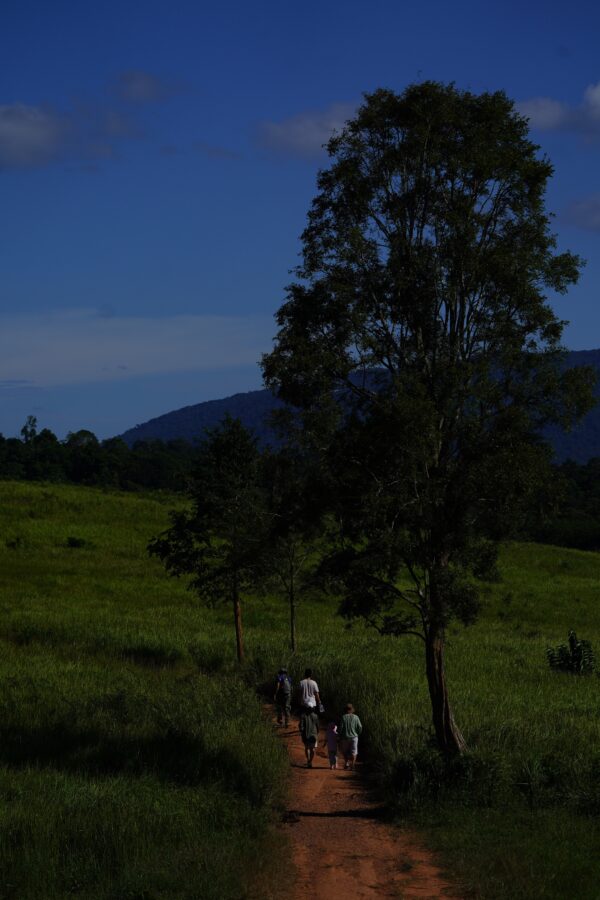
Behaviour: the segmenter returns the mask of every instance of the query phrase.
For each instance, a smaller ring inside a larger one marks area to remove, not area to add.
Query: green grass
[[[444,806],[440,809],[430,809],[416,817],[416,823],[426,830],[429,845],[452,862],[448,872],[461,880],[461,896],[481,900],[524,900],[554,898],[565,900],[597,900],[600,894],[598,874],[598,847],[599,829],[584,818],[566,814],[559,808],[539,809],[532,812],[517,806],[510,808],[461,808]]]
[[[2,483],[0,497],[0,898],[84,896],[91,898],[241,897],[260,882],[260,896],[268,896],[269,864],[282,856],[273,850],[272,811],[280,803],[286,763],[269,726],[262,721],[254,688],[270,679],[278,666],[287,662],[297,680],[306,664],[314,668],[329,711],[353,701],[366,727],[360,748],[369,760],[371,774],[402,822],[421,825],[465,894],[483,898],[600,898],[600,678],[551,673],[545,658],[546,646],[564,642],[571,627],[600,653],[600,566],[597,554],[530,544],[503,547],[500,583],[485,585],[480,621],[469,629],[450,628],[446,663],[454,712],[470,746],[461,762],[444,767],[431,745],[430,713],[421,644],[414,638],[380,638],[360,625],[347,629],[330,598],[304,603],[299,610],[299,650],[293,659],[287,649],[287,608],[276,598],[249,598],[242,609],[249,660],[238,677],[230,609],[203,609],[180,581],[167,579],[159,564],[145,555],[146,540],[164,527],[173,498],[127,496],[79,488]]]
[[[223,665],[224,647],[209,638],[206,612],[201,613],[183,586],[169,580],[144,551],[150,533],[165,526],[167,506],[159,501],[71,488],[1,484],[0,495],[0,897],[21,900],[64,897],[107,898],[238,898],[249,893],[259,881],[268,887],[273,843],[272,811],[281,801],[285,758],[268,724],[263,721],[257,694]],[[215,664],[218,653],[219,677],[206,674]],[[86,541],[74,547],[70,535]]]
[[[463,895],[480,898],[540,898],[597,900],[600,894],[600,678],[553,673],[546,663],[545,648],[565,641],[570,628],[591,642],[600,656],[600,561],[597,554],[531,544],[504,546],[501,556],[502,581],[484,586],[484,602],[479,622],[467,630],[452,626],[448,636],[447,664],[450,690],[456,717],[468,741],[469,753],[458,762],[445,766],[431,745],[433,738],[422,648],[417,639],[378,638],[357,625],[348,631],[321,605],[306,606],[300,614],[301,651],[294,670],[299,673],[305,663],[314,665],[327,705],[338,711],[346,700],[355,703],[366,730],[361,749],[366,750],[374,777],[402,823],[422,825],[432,847],[440,850],[450,877],[459,883]],[[261,660],[269,659],[265,672],[274,666],[277,654],[266,641],[263,626]],[[285,628],[285,612],[270,612],[273,633]]]

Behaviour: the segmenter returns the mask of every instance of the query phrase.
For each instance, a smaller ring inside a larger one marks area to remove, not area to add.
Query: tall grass
[[[195,660],[197,639],[206,640],[206,619],[181,586],[166,579],[160,567],[147,560],[145,548],[150,533],[165,526],[167,508],[162,502],[77,489],[1,484],[0,489],[0,824],[0,896],[17,900],[66,897],[105,898],[236,898],[251,894],[259,881],[268,895],[271,874],[273,809],[281,804],[286,761],[252,689],[227,670],[219,641],[210,644],[213,669],[219,652],[219,678],[211,678]]]
[[[360,749],[367,755],[371,773],[401,821],[412,821],[425,827],[430,843],[444,852],[452,878],[459,879],[467,896],[487,898],[541,898],[598,900],[600,893],[600,679],[552,672],[546,662],[545,647],[564,641],[570,627],[600,649],[600,560],[597,554],[529,544],[504,546],[501,556],[502,581],[484,586],[485,600],[480,621],[469,629],[450,628],[448,639],[448,677],[455,714],[469,744],[468,755],[446,764],[434,749],[422,645],[417,639],[379,638],[358,625],[348,630],[322,605],[306,606],[299,616],[300,650],[292,668],[299,675],[306,663],[313,667],[328,708],[336,713],[347,700],[355,704],[365,727]],[[266,675],[280,655],[285,658],[282,641],[276,649],[262,626],[256,665]],[[285,631],[284,610],[270,609],[272,635]]]
[[[204,610],[180,582],[166,579],[159,563],[146,557],[145,542],[163,528],[173,498],[128,497],[78,488],[2,484],[0,488],[0,645],[0,766],[10,780],[33,779],[31,791],[50,798],[47,823],[35,837],[27,799],[12,801],[16,821],[0,820],[0,871],[6,883],[21,886],[13,896],[24,897],[37,877],[38,896],[60,897],[84,853],[66,824],[63,837],[75,856],[57,848],[62,822],[69,821],[95,860],[82,896],[121,897],[136,883],[142,897],[243,896],[257,875],[256,862],[282,856],[268,851],[269,810],[280,802],[285,761],[269,727],[262,722],[254,688],[270,684],[277,667],[286,663],[297,681],[308,664],[315,670],[328,714],[335,715],[348,700],[355,704],[365,728],[360,748],[371,776],[401,820],[421,823],[470,897],[595,898],[599,896],[600,677],[581,678],[550,671],[544,649],[564,641],[570,628],[600,649],[598,554],[528,544],[503,547],[500,582],[486,586],[481,619],[468,629],[451,628],[448,635],[448,676],[455,715],[469,743],[469,753],[454,765],[443,764],[433,746],[422,646],[416,638],[381,638],[358,624],[349,629],[335,614],[335,600],[321,597],[301,605],[298,612],[299,649],[293,657],[287,647],[287,605],[275,597],[246,598],[243,617],[249,657],[239,677],[229,608]],[[39,856],[15,875],[11,841]],[[77,809],[90,820],[77,831]],[[179,853],[197,862],[182,865]],[[124,786],[126,801],[116,802]]]

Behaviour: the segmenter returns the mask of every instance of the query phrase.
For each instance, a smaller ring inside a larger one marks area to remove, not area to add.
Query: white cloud
[[[551,130],[560,128],[564,126],[569,122],[570,116],[570,111],[568,106],[563,103],[547,97],[540,97],[518,103],[518,108],[520,113],[528,118],[532,127],[538,128],[542,130]]]
[[[80,101],[62,111],[46,107],[16,103],[0,105],[0,169],[40,167],[58,161],[77,161],[85,163],[97,160],[104,161],[116,157],[119,142],[142,137],[144,132],[138,108],[140,104],[165,100],[181,90],[177,85],[170,85],[149,73],[141,71],[129,71],[121,74],[113,88],[114,103]]]
[[[69,131],[67,121],[54,112],[40,108],[17,103],[18,104],[0,106],[0,168],[11,167],[28,167],[42,165],[54,159],[61,151]]]
[[[287,154],[309,157],[320,154],[324,146],[335,132],[339,132],[356,110],[356,105],[345,103],[332,104],[326,110],[301,113],[280,122],[266,122],[261,125],[259,131],[259,138],[262,145]]]
[[[270,316],[235,317],[182,315],[163,318],[106,316],[89,309],[59,310],[47,314],[0,316],[0,382],[26,381],[41,387],[112,381],[143,375],[217,369],[254,363],[269,346],[274,326]]]
[[[589,85],[584,92],[584,100],[583,107],[589,119],[600,123],[600,82],[594,85]]]
[[[17,103],[0,106],[0,169],[41,167],[58,161],[77,161],[88,163],[99,160],[104,161],[116,157],[116,147],[120,141],[140,137],[142,133],[134,121],[117,111],[92,105],[83,106],[61,113],[54,110]]]
[[[569,130],[576,131],[589,135],[600,134],[600,82],[590,85],[585,89],[581,102],[577,105],[571,105],[549,97],[538,97],[523,101],[517,104],[518,110],[529,119],[532,127],[547,131],[558,130]]]

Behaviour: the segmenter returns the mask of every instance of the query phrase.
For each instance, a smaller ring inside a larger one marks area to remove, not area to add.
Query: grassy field
[[[487,586],[481,620],[468,630],[450,629],[447,670],[456,715],[471,752],[448,769],[433,752],[421,645],[414,639],[381,639],[358,624],[349,630],[334,614],[334,601],[323,599],[304,604],[299,610],[299,650],[293,660],[287,650],[287,608],[275,598],[250,598],[243,609],[249,659],[240,677],[236,670],[229,609],[203,610],[182,583],[166,578],[159,564],[144,553],[148,538],[164,526],[171,501],[59,486],[0,483],[0,642],[0,898],[166,898],[268,896],[283,855],[274,824],[284,788],[285,761],[270,727],[262,721],[255,691],[285,661],[297,677],[307,663],[315,669],[328,709],[352,700],[365,725],[364,752],[400,823],[420,824],[466,896],[486,898],[600,898],[600,679],[555,674],[546,666],[545,646],[565,641],[570,627],[600,651],[600,563],[597,554],[533,545],[506,546],[501,557],[502,581]]]
[[[256,693],[228,671],[219,628],[214,643],[206,630],[211,616],[201,613],[182,585],[168,580],[144,552],[149,535],[166,523],[166,506],[156,501],[65,487],[0,484],[0,643],[0,897],[20,900],[77,897],[143,900],[170,898],[238,898],[252,893],[254,883],[269,886],[273,854],[272,807],[280,801],[285,759],[270,727],[262,719]]]

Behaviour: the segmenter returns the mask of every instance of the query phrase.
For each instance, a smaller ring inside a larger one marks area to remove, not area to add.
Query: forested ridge
[[[182,439],[193,442],[203,435],[206,428],[213,428],[227,415],[240,419],[246,427],[252,429],[261,444],[272,444],[278,442],[269,424],[270,415],[283,405],[268,389],[235,394],[225,398],[191,405],[164,414],[125,431],[120,437],[131,448],[139,441],[161,440],[165,442]],[[572,431],[566,433],[556,428],[548,428],[546,435],[553,447],[556,460],[560,462],[570,459],[578,463],[584,463],[600,454],[600,406],[596,406]],[[600,349],[580,351],[572,351],[567,354],[566,363],[568,367],[587,365],[595,367],[600,375]]]

